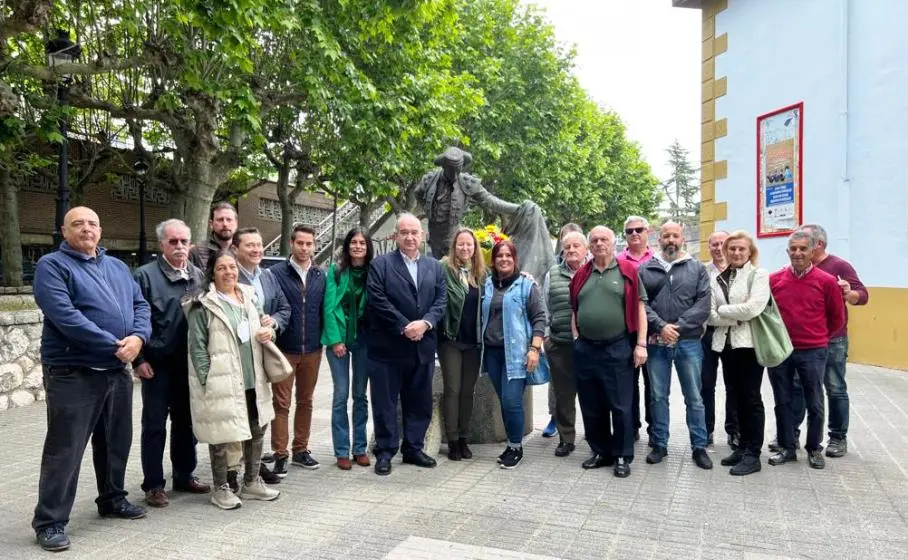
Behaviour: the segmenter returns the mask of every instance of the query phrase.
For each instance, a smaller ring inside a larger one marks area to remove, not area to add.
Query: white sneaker
[[[257,476],[252,482],[244,482],[239,495],[244,499],[248,499],[270,501],[277,499],[281,495],[279,491],[270,488],[266,485],[261,477]]]
[[[242,506],[242,502],[233,492],[228,484],[224,484],[213,491],[210,498],[210,502],[221,509],[228,510],[236,509]]]

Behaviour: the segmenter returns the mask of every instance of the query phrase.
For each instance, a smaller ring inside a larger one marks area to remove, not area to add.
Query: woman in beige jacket
[[[765,269],[757,268],[758,250],[752,237],[745,231],[735,231],[723,243],[728,267],[711,281],[711,310],[707,324],[715,327],[712,350],[721,353],[723,367],[729,367],[729,374],[726,379],[733,380],[730,387],[726,387],[726,397],[736,402],[740,428],[740,446],[720,462],[723,466],[731,466],[730,475],[746,475],[762,470],[759,458],[764,436],[765,412],[761,394],[763,367],[757,362],[750,322],[762,313],[770,299],[769,274]]]
[[[189,377],[190,403],[194,432],[198,440],[209,445],[214,487],[210,502],[221,509],[235,509],[242,505],[241,499],[275,500],[280,493],[265,486],[259,474],[265,428],[273,416],[271,387],[262,365],[262,344],[272,339],[272,329],[260,325],[260,310],[254,305],[254,288],[237,283],[239,270],[234,255],[228,251],[221,251],[208,260],[207,290],[197,296],[189,305]],[[228,485],[228,450],[237,442],[242,442],[245,463],[243,484],[238,497]]]

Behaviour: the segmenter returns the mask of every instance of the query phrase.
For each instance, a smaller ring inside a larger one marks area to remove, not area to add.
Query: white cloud
[[[665,149],[676,137],[691,153],[691,159],[699,167],[700,137],[700,91],[701,15],[700,10],[673,8],[670,0],[523,0],[528,4],[535,4],[545,10],[560,42],[577,49],[575,72],[583,86],[597,103],[618,113],[626,125],[629,137],[640,144],[644,156],[661,180],[668,175]]]

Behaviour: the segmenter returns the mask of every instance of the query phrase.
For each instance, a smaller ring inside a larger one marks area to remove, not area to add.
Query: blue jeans
[[[650,376],[650,383],[652,390],[653,439],[656,447],[667,448],[669,436],[669,397],[671,382],[672,363],[675,365],[686,406],[686,420],[690,435],[692,449],[705,448],[707,444],[707,436],[704,407],[701,395],[701,369],[703,357],[703,350],[699,339],[687,339],[679,341],[675,347],[669,347],[658,345],[649,345],[647,366]]]
[[[486,347],[484,351],[484,363],[490,379],[501,403],[502,417],[509,444],[518,446],[522,444],[524,421],[523,396],[526,383],[526,379],[507,379],[504,348],[500,347]]]
[[[331,348],[326,348],[326,354],[334,385],[332,408],[331,423],[335,457],[342,458],[350,458],[350,431],[348,415],[348,401],[351,387],[350,364],[352,358],[353,430],[353,455],[365,455],[367,448],[366,428],[368,417],[368,405],[367,388],[368,380],[367,357],[367,346],[361,334],[352,346],[347,347],[347,353],[341,358],[336,357]]]
[[[849,423],[849,409],[850,403],[845,378],[848,353],[848,337],[839,337],[830,340],[828,345],[825,372],[823,381],[828,403],[828,435],[830,439],[846,439]],[[792,412],[797,433],[806,416],[806,403],[800,381],[796,378],[793,389],[792,398]]]
[[[823,393],[823,381],[827,352],[826,348],[795,350],[779,367],[769,369],[769,377],[774,395],[778,445],[782,448],[795,452],[795,429],[797,420],[792,412],[793,404],[795,375],[799,380],[806,400],[808,427],[805,448],[808,452],[822,449],[821,445],[824,410]]]

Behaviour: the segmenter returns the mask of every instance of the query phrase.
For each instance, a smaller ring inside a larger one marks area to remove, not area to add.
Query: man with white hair
[[[589,233],[589,243],[594,257],[577,271],[570,283],[570,298],[572,313],[573,346],[577,384],[587,441],[594,455],[582,463],[583,469],[595,469],[614,465],[614,475],[621,478],[630,476],[630,465],[634,457],[633,416],[631,403],[634,368],[645,362],[647,355],[646,339],[647,327],[644,303],[647,294],[642,288],[637,269],[630,262],[614,259],[615,237],[611,229],[597,225]]]
[[[193,432],[189,400],[187,345],[188,325],[181,306],[204,282],[204,273],[189,261],[190,229],[182,220],[172,219],[159,223],[156,231],[161,251],[156,260],[138,268],[134,275],[144,297],[151,307],[152,336],[133,363],[134,370],[142,382],[141,456],[144,479],[141,486],[148,506],[165,507],[170,503],[164,488],[163,457],[167,435],[167,417],[171,419],[170,450],[173,476],[172,485],[173,490],[195,493],[207,493],[210,489],[209,485],[201,483],[193,474],[197,465],[196,442]]]
[[[639,216],[629,216],[624,223],[624,234],[627,245],[625,249],[615,257],[620,261],[630,262],[638,267],[652,258],[653,253],[648,244],[649,230],[649,223],[646,218]],[[642,374],[644,389],[644,418],[646,422],[650,448],[653,444],[652,433],[651,400],[652,398],[649,374],[646,363],[635,369],[634,391],[632,404],[633,408],[634,423],[637,431],[641,428],[640,399],[640,379]],[[635,432],[635,439],[639,439],[639,434]]]
[[[807,440],[805,446],[810,467],[822,470],[825,466],[821,443],[824,411],[822,382],[825,374],[828,346],[831,335],[841,331],[846,321],[842,290],[834,277],[813,265],[812,259],[817,248],[817,237],[803,230],[797,230],[789,237],[788,250],[791,265],[770,275],[770,287],[780,314],[788,331],[794,351],[782,364],[768,370],[774,396],[779,451],[768,458],[769,465],[779,465],[796,460],[794,418],[791,410],[794,376],[798,375],[807,403]]]
[[[547,333],[545,341],[545,351],[551,371],[551,382],[549,386],[550,401],[554,394],[554,406],[550,406],[550,412],[557,428],[560,441],[554,453],[559,457],[565,457],[574,451],[576,434],[575,430],[576,410],[575,403],[577,392],[573,359],[573,340],[571,326],[571,312],[569,288],[571,280],[576,272],[587,260],[588,248],[587,240],[583,233],[570,229],[564,233],[560,241],[561,249],[560,262],[552,266],[544,278],[543,289],[548,315]]]
[[[432,381],[437,343],[436,328],[446,309],[446,286],[445,273],[439,261],[419,254],[424,231],[420,222],[413,214],[405,213],[398,218],[394,235],[399,250],[375,258],[370,265],[366,283],[367,297],[369,375],[375,436],[374,452],[376,456],[375,473],[382,476],[391,474],[391,459],[400,449],[404,462],[427,468],[435,467],[437,462],[423,451],[425,434],[432,416]],[[398,432],[397,415],[398,400],[401,406],[403,422],[403,444]]]

